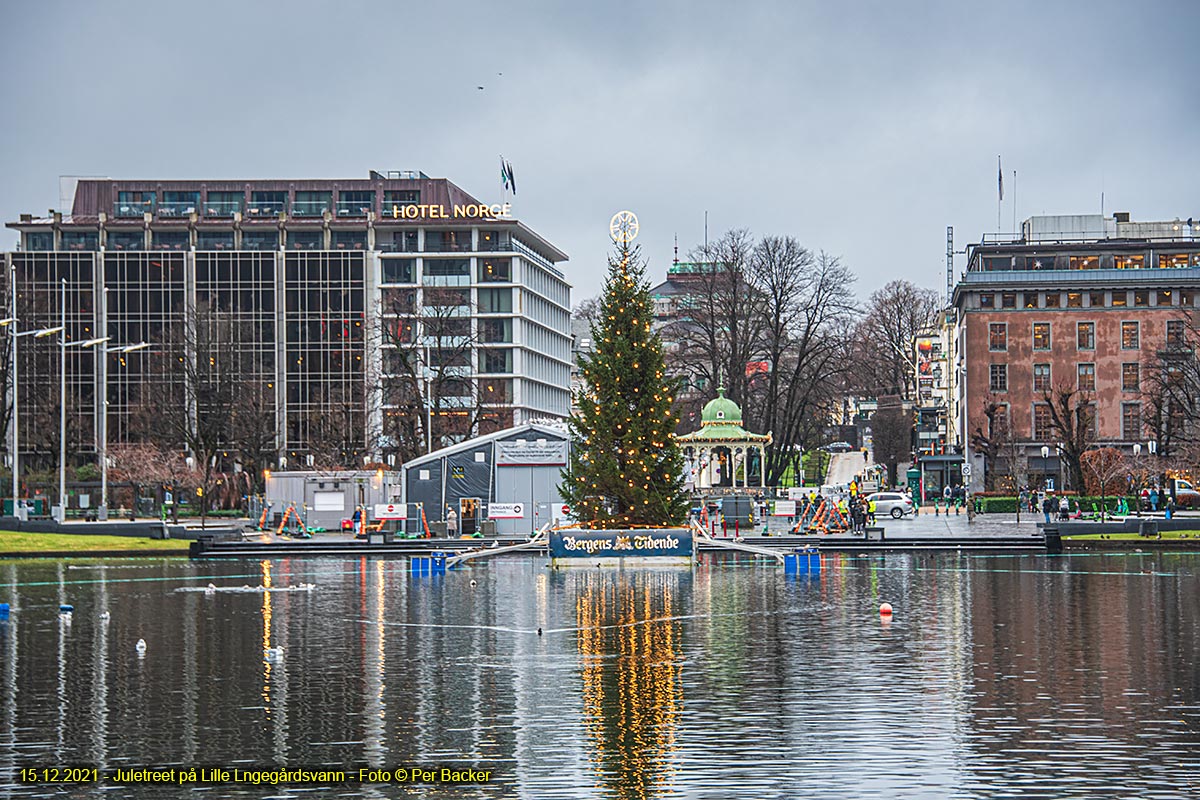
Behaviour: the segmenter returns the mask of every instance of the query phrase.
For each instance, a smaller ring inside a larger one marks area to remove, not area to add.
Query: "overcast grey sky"
[[[0,5],[4,124],[0,130],[0,217],[55,207],[59,174],[141,178],[366,177],[368,169],[416,169],[452,180],[485,202],[500,199],[499,155],[511,161],[518,182],[515,215],[572,256],[566,270],[576,302],[599,291],[609,246],[607,220],[620,208],[638,213],[652,281],[669,267],[675,234],[682,254],[702,241],[705,210],[712,237],[731,227],[795,236],[808,246],[841,255],[858,275],[861,296],[897,276],[940,290],[944,285],[945,226],[954,225],[958,248],[996,229],[997,154],[1005,171],[1004,230],[1012,228],[1014,168],[1018,219],[1040,213],[1098,213],[1103,190],[1106,211],[1130,211],[1136,220],[1200,217],[1200,1],[1048,2],[516,2],[10,2]],[[2,245],[11,250],[16,237],[4,230]]]

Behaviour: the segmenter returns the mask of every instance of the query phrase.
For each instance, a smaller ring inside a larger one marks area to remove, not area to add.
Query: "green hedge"
[[[1018,498],[1009,496],[1010,497],[978,497],[982,513],[1000,513],[1015,514]],[[1092,513],[1093,505],[1098,509],[1101,504],[1101,498],[1088,496],[1080,497],[1068,495],[1072,505],[1072,512],[1074,512],[1074,504],[1078,502],[1084,513]],[[1117,498],[1111,495],[1105,499],[1105,506],[1110,511],[1116,510]],[[1131,511],[1136,509],[1137,498],[1129,495],[1127,502]],[[1021,509],[1028,513],[1026,508]],[[1037,513],[1041,513],[1039,508]]]

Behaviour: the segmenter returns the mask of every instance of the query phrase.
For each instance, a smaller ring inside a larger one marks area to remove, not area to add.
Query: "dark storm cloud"
[[[713,237],[731,226],[798,236],[807,245],[842,255],[859,275],[861,295],[899,274],[928,286],[944,286],[944,227],[954,224],[959,247],[996,228],[996,154],[1003,154],[1006,188],[1001,228],[1012,227],[1012,169],[1017,169],[1017,214],[1099,212],[1102,190],[1107,211],[1129,210],[1137,220],[1200,216],[1194,177],[1199,174],[1196,31],[1200,29],[1200,4],[1183,1],[1137,3],[524,3],[392,4],[386,3],[4,4],[4,124],[0,131],[0,217],[55,206],[60,173],[130,177],[359,177],[369,169],[415,169],[450,178],[484,201],[499,199],[498,157],[502,153],[516,170],[518,216],[572,256],[567,272],[579,299],[598,291],[608,245],[607,220],[616,209],[633,208],[643,221],[640,242],[656,277],[668,267],[675,234],[684,253],[702,240],[705,210]]]

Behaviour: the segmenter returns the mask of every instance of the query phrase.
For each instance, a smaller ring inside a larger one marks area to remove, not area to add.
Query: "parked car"
[[[1180,479],[1175,479],[1175,487],[1176,505],[1180,508],[1200,508],[1200,492],[1188,481]],[[1150,488],[1144,488],[1140,494],[1142,510],[1151,510],[1150,496]],[[1158,510],[1163,511],[1170,496],[1170,489],[1159,490]]]
[[[911,515],[914,511],[913,501],[907,495],[891,492],[880,492],[866,496],[867,502],[874,501],[876,505],[876,516],[890,515],[893,519],[899,519],[906,515]]]
[[[842,442],[835,442],[825,445],[823,449],[831,453],[844,453],[849,452],[855,448],[848,442],[840,441]]]

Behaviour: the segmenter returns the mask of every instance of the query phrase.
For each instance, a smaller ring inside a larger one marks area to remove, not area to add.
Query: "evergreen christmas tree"
[[[572,451],[560,490],[583,528],[605,528],[679,526],[685,522],[689,503],[683,491],[682,454],[672,435],[678,421],[673,406],[676,386],[666,375],[660,339],[652,331],[651,299],[639,250],[621,242],[610,261],[598,320],[592,327],[593,353],[579,358],[584,385],[578,399],[579,413],[570,419]]]

